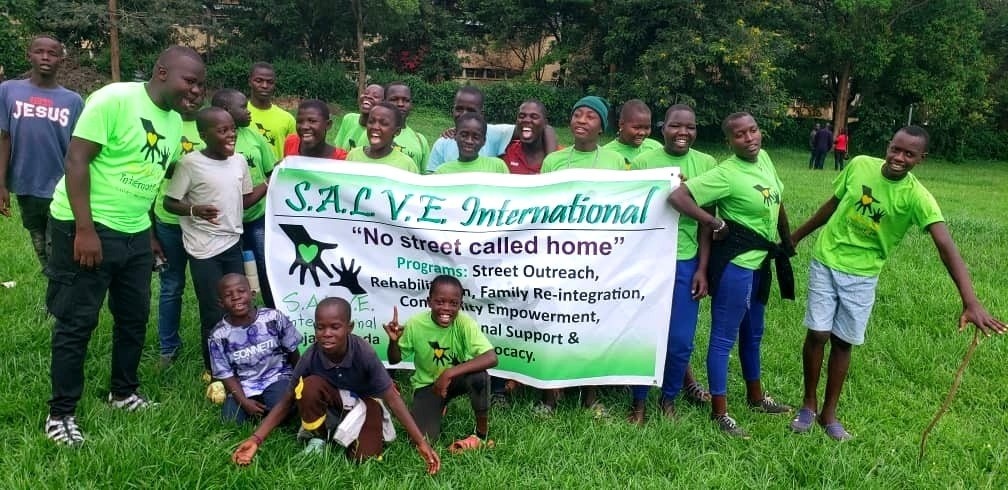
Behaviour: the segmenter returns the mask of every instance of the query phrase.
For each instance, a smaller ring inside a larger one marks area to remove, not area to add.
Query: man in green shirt
[[[483,156],[479,154],[485,143],[487,124],[480,113],[474,112],[466,112],[456,119],[454,143],[457,147],[457,151],[459,156],[457,160],[443,163],[435,170],[434,174],[444,174],[473,172],[496,173],[510,173],[504,161],[497,157]]]
[[[272,103],[276,82],[276,74],[272,65],[264,62],[257,62],[252,65],[249,77],[250,94],[248,106],[251,116],[251,127],[255,128],[265,138],[272,148],[276,160],[283,158],[284,143],[288,135],[296,133],[296,123],[293,115],[282,108]]]
[[[598,143],[602,133],[607,128],[608,105],[603,98],[595,96],[585,96],[574,105],[570,120],[570,127],[575,143],[570,147],[550,153],[544,160],[540,173],[546,173],[573,168],[626,170],[626,159],[614,151],[599,147]]]
[[[779,240],[788,241],[789,229],[782,197],[784,189],[771,159],[762,148],[762,134],[754,116],[742,112],[729,115],[721,126],[734,155],[699,176],[692,177],[672,192],[668,200],[678,211],[711,228],[715,241],[730,232],[734,239],[723,243],[740,245],[719,247],[723,256],[734,256],[719,269],[713,266],[709,268],[712,320],[707,362],[711,399],[711,419],[728,435],[745,439],[750,437],[727,412],[727,383],[729,355],[737,341],[740,362],[745,383],[748,404],[753,411],[774,414],[789,413],[791,408],[777,402],[763,392],[761,380],[761,343],[765,326],[764,317],[767,298],[762,297],[761,290],[769,290],[768,263],[769,250],[753,244],[759,240],[775,245]],[[716,204],[718,217],[700,207]],[[712,247],[712,263],[719,251]]]
[[[411,158],[418,169],[425,169],[430,152],[430,147],[425,136],[415,131],[408,126],[407,120],[413,106],[411,88],[403,82],[392,82],[385,88],[385,100],[398,108],[402,116],[402,122],[400,131],[394,139],[394,148]]]
[[[367,138],[366,133],[367,118],[371,108],[376,104],[384,100],[384,87],[378,84],[369,84],[358,98],[359,113],[346,113],[342,119],[335,138],[333,142],[334,146],[344,149],[348,152],[359,146],[365,146]]]
[[[698,405],[710,402],[710,395],[696,380],[689,365],[693,348],[699,310],[699,301],[708,294],[707,271],[711,243],[710,228],[706,226],[700,227],[697,221],[681,213],[678,221],[677,252],[672,307],[669,321],[665,367],[661,390],[660,406],[664,415],[670,418],[675,418],[674,398],[682,391],[687,400]],[[631,170],[678,167],[681,181],[694,178],[715,167],[717,161],[711,156],[691,148],[697,134],[696,116],[692,108],[685,105],[673,105],[668,109],[663,126],[664,147],[643,153],[631,162]],[[645,422],[645,403],[649,386],[637,386],[632,388],[632,403],[628,421],[640,425]],[[714,213],[712,205],[706,211]]]
[[[623,156],[627,162],[631,162],[640,155],[646,152],[663,148],[662,144],[650,137],[652,125],[651,121],[652,115],[650,108],[642,101],[638,99],[631,99],[623,104],[620,113],[618,123],[617,138],[602,147],[616,152]]]
[[[85,440],[75,420],[75,409],[83,391],[85,353],[107,291],[113,322],[112,365],[109,401],[111,408],[131,411],[148,407],[151,403],[136,393],[139,383],[137,372],[149,318],[151,269],[153,265],[149,211],[169,162],[176,160],[183,127],[179,111],[193,110],[203,90],[205,67],[199,55],[192,49],[174,45],[160,54],[149,83],[113,83],[91,94],[72,137],[65,160],[66,174],[57,184],[51,207],[52,252],[46,271],[49,281],[45,304],[55,320],[52,336],[51,378],[52,396],[44,429],[47,437],[60,444],[79,445]]]
[[[795,245],[814,230],[823,227],[814,246],[809,275],[809,288],[805,322],[808,329],[803,348],[804,394],[803,405],[790,425],[795,433],[808,432],[816,421],[832,439],[842,441],[852,438],[836,416],[837,403],[850,365],[852,346],[863,344],[868,319],[873,305],[878,277],[888,257],[912,226],[929,233],[949,274],[957,287],[963,308],[959,321],[960,330],[970,322],[985,333],[1006,333],[1005,325],[987,312],[975,294],[968,270],[951,237],[935,199],[910,171],[926,157],[929,137],[925,130],[916,126],[906,126],[893,135],[884,159],[861,156],[854,158],[834,181],[833,194],[811,218],[794,232],[791,239]],[[818,415],[817,391],[826,343],[830,346],[824,402]]]

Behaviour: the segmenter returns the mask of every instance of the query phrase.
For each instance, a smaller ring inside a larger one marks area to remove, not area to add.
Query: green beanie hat
[[[604,132],[607,128],[608,124],[608,104],[603,98],[596,96],[585,96],[578,101],[574,106],[572,110],[572,114],[580,107],[587,107],[595,111],[599,115],[602,122],[602,128]]]

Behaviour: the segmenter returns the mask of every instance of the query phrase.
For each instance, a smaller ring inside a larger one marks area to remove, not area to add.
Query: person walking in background
[[[815,161],[815,140],[816,134],[820,131],[821,127],[820,123],[816,123],[813,129],[811,130],[809,138],[809,146],[810,154],[808,166],[809,169],[813,169]]]
[[[847,129],[843,128],[836,136],[834,150],[835,170],[843,170],[847,153],[848,141]]]
[[[831,130],[830,124],[827,123],[824,128],[817,132],[814,138],[814,154],[815,156],[814,169],[822,170],[824,166],[824,161],[827,154],[833,145],[833,134]]]

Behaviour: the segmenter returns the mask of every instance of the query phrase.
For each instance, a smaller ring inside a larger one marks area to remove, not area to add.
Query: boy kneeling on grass
[[[809,289],[805,323],[808,329],[803,348],[804,398],[802,407],[790,425],[793,432],[806,433],[817,421],[832,439],[842,441],[852,438],[836,416],[837,402],[849,368],[852,346],[862,344],[875,293],[879,273],[890,253],[898,244],[912,225],[928,231],[950,276],[956,285],[964,307],[959,320],[960,329],[971,323],[988,335],[993,332],[1005,334],[1006,326],[988,313],[976,296],[968,271],[949,233],[935,199],[910,172],[927,154],[929,137],[925,129],[908,125],[897,132],[889,144],[884,160],[865,156],[854,157],[834,181],[834,193],[811,218],[792,234],[793,245],[813,231],[825,225],[815,244],[809,274]],[[831,343],[824,405],[817,416],[817,390],[826,342]]]
[[[222,409],[222,419],[242,423],[251,416],[260,417],[271,411],[283,397],[290,383],[292,372],[299,359],[298,347],[303,337],[286,315],[269,307],[256,308],[253,302],[254,295],[245,275],[231,273],[224,276],[218,283],[218,296],[225,315],[211,333],[208,345],[211,363],[211,372],[214,378],[221,380],[227,393]]]
[[[439,275],[433,279],[428,299],[430,311],[416,314],[402,325],[398,324],[398,313],[395,308],[392,320],[383,326],[390,340],[387,352],[389,363],[394,365],[412,354],[415,370],[410,382],[414,389],[412,413],[425,437],[432,442],[439,437],[443,415],[448,402],[455,397],[468,394],[476,419],[475,434],[453,443],[450,449],[454,453],[493,444],[487,439],[490,390],[490,379],[487,370],[498,365],[498,360],[495,351],[475,320],[467,314],[459,312],[462,303],[463,289],[461,282],[453,276]]]
[[[288,391],[247,440],[241,443],[231,457],[237,465],[248,465],[271,430],[286,419],[292,405],[296,402],[302,421],[299,438],[309,437],[307,452],[321,452],[330,434],[342,428],[341,421],[357,408],[348,410],[344,408],[355,402],[364,404],[365,408],[359,434],[355,440],[347,445],[347,457],[356,462],[381,455],[383,447],[383,427],[384,409],[377,399],[381,400],[401,423],[426,464],[428,473],[435,474],[440,468],[440,458],[423,437],[372,346],[361,338],[351,334],[353,328],[349,303],[341,298],[326,298],[319,303],[315,312],[315,343],[306,350],[294,370]]]

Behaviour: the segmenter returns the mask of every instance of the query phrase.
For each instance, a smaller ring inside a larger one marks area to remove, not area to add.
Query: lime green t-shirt
[[[627,170],[626,159],[620,154],[602,147],[597,147],[595,151],[584,152],[578,151],[571,146],[566,148],[552,152],[544,159],[540,173],[547,173],[571,168]]]
[[[404,330],[398,342],[404,361],[411,356],[416,370],[410,380],[415,389],[430,385],[448,368],[468,361],[493,349],[493,347],[475,320],[464,312],[459,312],[450,326],[444,327],[437,325],[431,317],[431,311],[424,311],[411,317],[403,324]]]
[[[751,229],[771,242],[779,242],[777,229],[779,210],[782,200],[783,186],[777,175],[773,162],[765,151],[761,150],[755,163],[747,162],[734,155],[699,176],[689,179],[684,183],[699,205],[704,206],[716,202],[719,215],[724,219],[737,222]],[[768,252],[760,250],[752,250],[739,255],[731,262],[740,267],[752,270],[757,270]]]
[[[256,130],[264,137],[271,147],[276,161],[283,157],[283,145],[288,135],[296,133],[296,121],[293,115],[272,103],[270,108],[265,110],[256,107],[249,101],[247,107],[251,115],[251,122],[250,127]]]
[[[366,135],[366,128],[359,124],[360,113],[348,113],[343,118],[338,129],[336,136],[332,144],[347,151],[358,147],[367,145]]]
[[[272,147],[258,132],[250,127],[237,128],[235,152],[244,156],[250,172],[252,185],[254,187],[266,182],[266,174],[272,172],[276,162]],[[248,223],[260,218],[265,215],[266,201],[265,197],[252,206],[244,210],[243,217],[243,222]]]
[[[349,161],[363,163],[375,163],[389,165],[404,170],[415,173],[419,173],[419,170],[415,162],[403,153],[394,150],[384,157],[376,159],[367,156],[364,151],[364,147],[358,147],[349,152],[345,160]]]
[[[622,155],[627,162],[631,162],[640,155],[658,149],[663,149],[663,145],[656,140],[649,138],[645,138],[640,146],[636,147],[622,143],[618,139],[614,139],[602,147],[613,151]]]
[[[474,161],[464,162],[458,160],[442,164],[435,170],[434,174],[445,174],[474,172],[497,173],[509,173],[508,167],[501,158],[494,157],[478,156]]]
[[[940,208],[931,193],[911,173],[896,182],[883,177],[881,170],[885,160],[866,156],[858,156],[851,160],[834,181],[834,195],[839,201],[837,208],[819,234],[813,252],[814,258],[831,269],[858,276],[878,276],[892,250],[897,246],[912,225],[925,231],[930,224],[944,221]]]
[[[659,146],[659,148],[641,154],[631,162],[631,170],[637,170],[670,167],[679,167],[683,176],[688,180],[700,175],[715,167],[717,163],[713,157],[705,153],[690,148],[686,155],[678,156],[672,155],[665,151],[664,147]],[[684,214],[680,214],[678,223],[677,260],[688,260],[696,256],[698,251],[698,225],[695,220]]]
[[[90,205],[93,220],[121,233],[138,233],[150,228],[150,208],[157,194],[169,163],[177,160],[180,148],[182,121],[178,113],[157,107],[146,92],[144,83],[127,82],[110,84],[93,93],[88,99],[72,136],[102,145],[99,154],[89,163],[90,187]],[[67,194],[65,176],[56,185],[50,210],[55,219],[69,221],[74,219]]]
[[[425,168],[430,152],[430,147],[425,136],[406,126],[400,132],[394,139],[394,148],[400,151],[409,157],[413,161],[417,168]],[[361,146],[367,146],[362,143],[357,143]]]
[[[157,196],[154,203],[154,214],[160,223],[179,225],[179,216],[166,210],[163,204],[165,193],[175,168],[178,164],[178,160],[170,164],[164,178],[161,183]],[[201,139],[195,121],[182,121],[182,133],[179,157],[202,149],[206,146]]]

